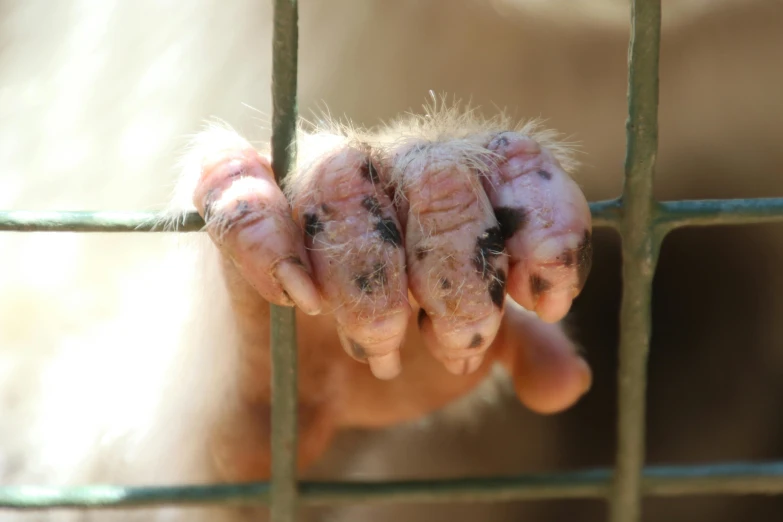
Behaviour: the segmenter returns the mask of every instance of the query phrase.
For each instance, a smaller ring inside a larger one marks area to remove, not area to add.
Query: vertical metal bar
[[[660,239],[654,236],[652,226],[655,208],[652,191],[658,139],[658,85],[661,9],[660,0],[634,0],[632,4],[629,53],[627,143],[623,196],[623,217],[621,228],[623,239],[623,299],[620,318],[621,323],[618,384],[618,443],[610,518],[612,522],[639,522],[641,515],[641,475],[645,453],[646,375],[651,329],[651,310],[652,284]]]
[[[272,306],[270,318],[271,322],[272,401],[271,408],[272,423],[271,428],[271,522],[291,522],[295,521],[298,496],[296,471],[297,463],[297,346],[294,308]],[[272,127],[272,165],[278,184],[282,181],[296,161],[296,149],[298,32],[298,8],[296,0],[275,0],[274,10],[272,91],[273,110]]]

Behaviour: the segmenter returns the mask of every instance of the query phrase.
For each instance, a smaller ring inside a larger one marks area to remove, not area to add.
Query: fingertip
[[[577,355],[567,359],[553,360],[533,368],[525,375],[515,378],[515,389],[518,397],[523,404],[531,410],[539,414],[548,415],[559,413],[573,406],[584,395],[588,392],[592,384],[592,373],[586,361]]]
[[[581,385],[582,395],[588,393],[592,386],[593,379],[592,375],[592,371],[589,365],[583,358],[579,357],[579,373],[581,377]]]
[[[375,377],[381,380],[391,380],[398,376],[401,372],[401,363],[399,350],[395,350],[384,355],[376,356],[371,356],[367,359],[371,371]]]
[[[559,326],[539,322],[531,317],[527,320],[523,336],[525,340],[514,347],[515,355],[513,366],[514,385],[517,396],[526,407],[539,414],[554,414],[572,407],[592,386],[592,371],[586,360],[581,356],[573,343],[563,332]]]
[[[471,374],[477,371],[480,367],[484,359],[484,355],[482,354],[460,359],[448,359],[443,361],[444,367],[451,373],[458,376],[462,376]]]
[[[338,324],[337,333],[344,350],[350,357],[359,362],[368,364],[371,372],[376,378],[383,380],[389,380],[398,376],[401,372],[401,364],[400,347],[404,339],[410,310],[403,309],[398,312],[365,325],[358,325]]]

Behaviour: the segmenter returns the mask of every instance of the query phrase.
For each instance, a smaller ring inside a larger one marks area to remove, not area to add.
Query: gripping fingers
[[[434,356],[441,361],[450,372],[460,375],[474,372],[480,366],[485,352],[494,339],[501,321],[508,265],[502,237],[491,207],[476,174],[464,159],[470,156],[469,144],[455,141],[416,146],[398,154],[395,160],[406,203],[401,210],[406,213],[406,246],[411,293],[422,308],[419,318],[421,332]]]
[[[505,240],[511,265],[508,281],[509,296],[529,310],[534,310],[543,321],[558,322],[566,315],[574,299],[582,289],[591,267],[592,258],[591,235],[591,216],[588,204],[581,190],[562,168],[552,152],[527,136],[512,132],[503,132],[495,135],[486,147],[500,157],[492,163],[483,181],[486,191],[491,200]]]
[[[388,195],[384,192],[378,167],[367,151],[336,139],[335,144],[297,175],[306,177],[296,181],[297,194],[293,196],[296,220],[305,231],[305,243],[310,252],[315,278],[337,323],[338,334],[345,351],[356,360],[368,363],[374,375],[382,379],[391,379],[401,372],[399,349],[404,337],[411,311],[407,298],[407,280],[401,228]]]
[[[202,140],[204,145],[193,152],[199,156],[200,175],[193,197],[194,204],[207,225],[207,232],[223,254],[230,259],[243,277],[262,297],[274,304],[288,306],[296,305],[304,312],[313,315],[320,312],[321,298],[310,276],[310,267],[299,229],[291,218],[289,206],[285,197],[275,181],[269,160],[261,155],[239,136],[228,130],[221,130],[216,137]]]

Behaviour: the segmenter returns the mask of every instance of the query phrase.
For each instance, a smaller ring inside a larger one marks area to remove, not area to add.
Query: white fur
[[[217,408],[231,397],[233,358],[229,347],[235,332],[228,326],[226,296],[216,282],[215,251],[201,233],[182,236],[139,234],[0,234],[0,239],[0,484],[70,485],[94,482],[145,483],[207,482],[212,478],[202,453],[205,429]],[[270,114],[271,9],[266,1],[174,0],[31,0],[0,5],[0,208],[31,210],[153,210],[165,208],[177,180],[174,165],[185,141],[208,116],[220,116],[254,141],[269,135],[254,122],[241,129],[249,111],[243,103]],[[394,114],[407,106],[405,73],[459,69],[460,45],[475,20],[458,9],[441,10],[415,1],[397,10],[371,2],[303,3],[300,97],[309,103],[330,95],[358,114],[369,105]],[[569,120],[572,127],[593,130],[591,154],[602,173],[591,184],[595,194],[609,197],[617,193],[622,151],[624,104],[624,70],[592,57],[611,77],[603,83],[581,73],[565,74],[590,56],[586,45],[572,51],[559,34],[546,33],[542,48],[491,44],[475,53],[502,48],[507,55],[490,57],[508,70],[507,60],[518,61],[528,75],[542,75],[540,56],[573,58],[552,69],[546,81],[525,83],[512,75],[488,77],[486,97],[506,96],[519,104],[542,104],[544,113],[563,107],[562,120],[585,109],[589,121]],[[662,65],[674,64],[665,77],[671,92],[684,92],[680,103],[661,104],[671,117],[670,134],[662,133],[673,161],[702,156],[720,163],[738,150],[736,125],[713,125],[715,92],[741,88],[745,63],[758,63],[776,48],[738,37],[730,46],[739,54],[719,53],[713,62],[702,60],[717,43],[696,48],[686,64],[672,51]],[[561,0],[499,0],[485,3],[518,20],[547,20],[561,15],[577,25],[599,20],[622,48],[627,38],[627,1]],[[362,75],[362,64],[350,62],[359,31],[369,27],[377,39],[404,34],[405,41],[378,59],[391,61],[383,81]],[[718,1],[670,0],[664,17],[689,25],[720,7],[750,5],[752,0]],[[763,105],[777,95],[774,82],[755,81],[753,87],[758,117],[768,131],[752,137],[772,152],[779,132]],[[374,468],[379,476],[394,465],[380,447],[350,448],[357,457],[353,470]],[[532,447],[533,460],[557,453],[555,437],[544,436]],[[409,69],[399,68],[418,49],[443,61]],[[191,208],[188,176],[177,189],[171,211]],[[156,510],[154,520],[196,520],[194,511]],[[679,124],[675,111],[691,111],[700,127]],[[459,85],[477,89],[472,75],[484,72],[466,71]],[[348,75],[352,88],[338,96],[329,90],[349,83],[336,79]],[[373,9],[390,22],[382,27],[370,16]],[[411,12],[428,14],[426,30]],[[585,92],[575,87],[578,78],[588,78]],[[703,178],[713,184],[716,175],[707,167]],[[0,512],[0,520],[18,519],[15,513]],[[203,519],[220,520],[215,512],[202,512]],[[122,517],[150,520],[147,512]],[[689,87],[706,95],[688,99]],[[474,419],[472,407],[458,410]],[[443,28],[452,19],[461,29]],[[94,520],[107,520],[107,513],[96,513]],[[65,518],[51,513],[45,520]]]

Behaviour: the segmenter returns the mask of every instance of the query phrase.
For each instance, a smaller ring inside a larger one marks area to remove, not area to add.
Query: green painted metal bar
[[[356,482],[300,482],[300,501],[308,505],[332,505],[362,503],[386,504],[403,503],[487,502],[580,498],[604,499],[611,494],[612,469],[596,469],[563,473],[432,481]],[[0,487],[0,508],[22,510],[139,508],[166,505],[253,505],[270,502],[270,485],[266,483],[228,485],[143,487],[89,486],[67,488],[30,486]],[[733,495],[783,495],[783,462],[763,463],[728,463],[694,466],[654,466],[644,469],[640,490],[646,496]]]
[[[610,515],[611,522],[637,522],[641,519],[642,472],[645,456],[645,428],[647,365],[651,328],[651,307],[652,281],[660,242],[652,230],[655,207],[653,199],[653,177],[657,152],[658,130],[658,84],[661,13],[660,0],[633,0],[631,14],[631,34],[629,50],[627,144],[625,166],[625,180],[622,197],[623,219],[621,224],[623,268],[623,298],[620,315],[620,334],[618,384],[618,436]]]
[[[272,398],[271,413],[271,522],[294,522],[296,518],[298,498],[297,469],[298,390],[297,365],[298,354],[295,315],[295,308],[272,306],[270,315],[271,325]],[[296,0],[274,0],[272,87],[272,167],[279,185],[296,163],[297,95],[298,41],[298,6]]]
[[[622,206],[619,198],[609,200],[605,200],[589,203],[593,227],[602,227],[617,228],[621,222],[622,212]]]
[[[201,232],[205,221],[194,211],[178,219],[175,228],[164,227],[161,223],[168,222],[166,214],[151,212],[117,212],[59,211],[42,212],[30,211],[0,211],[0,231],[33,232],[78,232],[82,233],[131,232]],[[668,230],[685,226],[740,225],[783,221],[783,198],[760,198],[756,199],[701,200],[670,201],[657,204],[654,215],[655,225]],[[618,227],[622,219],[622,206],[619,199],[590,202],[594,227]]]
[[[61,211],[0,211],[0,231],[27,232],[78,232],[82,233],[127,232],[153,232],[157,233],[178,232],[202,232],[205,225],[203,219],[195,212],[187,213],[170,226],[164,225],[171,222],[166,214],[153,212]],[[616,226],[620,218],[620,208],[619,199],[595,202],[590,204],[595,226]]]
[[[201,231],[205,224],[198,212],[191,212],[178,219],[171,228],[164,225],[167,221],[167,214],[152,212],[71,211],[21,211],[0,211],[0,231],[27,232],[78,232],[82,233],[99,232],[192,232]]]
[[[0,211],[0,231],[31,232],[70,232],[89,233],[128,232],[202,232],[205,221],[195,212],[188,213],[178,219],[174,228],[167,227],[162,224],[168,222],[166,214],[153,212],[63,211]],[[763,198],[757,199],[705,200],[675,201],[660,203],[655,210],[655,225],[670,229],[684,226],[737,225],[783,221],[783,198]],[[594,227],[618,227],[622,219],[622,207],[619,199],[590,202]]]
[[[301,483],[302,499],[309,505],[329,505],[363,503],[381,503],[385,504],[416,503],[489,502],[561,499],[604,499],[612,494],[612,469],[596,469],[576,472],[439,481],[416,481],[376,483]],[[700,466],[670,466],[650,467],[642,471],[641,490],[645,496],[684,496],[726,494],[743,495],[757,494],[770,495],[783,493],[783,463],[748,464],[743,462]]]
[[[246,484],[220,484],[192,486],[145,486],[133,487],[106,485],[98,485],[70,487],[22,486],[10,486],[0,487],[0,510],[7,509],[36,511],[40,510],[63,509],[69,510],[83,509],[147,508],[157,506],[184,505],[225,505],[230,504],[255,505],[269,503],[269,482]]]
[[[747,224],[780,222],[783,218],[783,198],[760,198],[756,199],[712,200],[688,200],[665,202],[659,204],[655,221],[657,226],[662,229],[664,233],[677,228],[691,226],[740,225]]]

